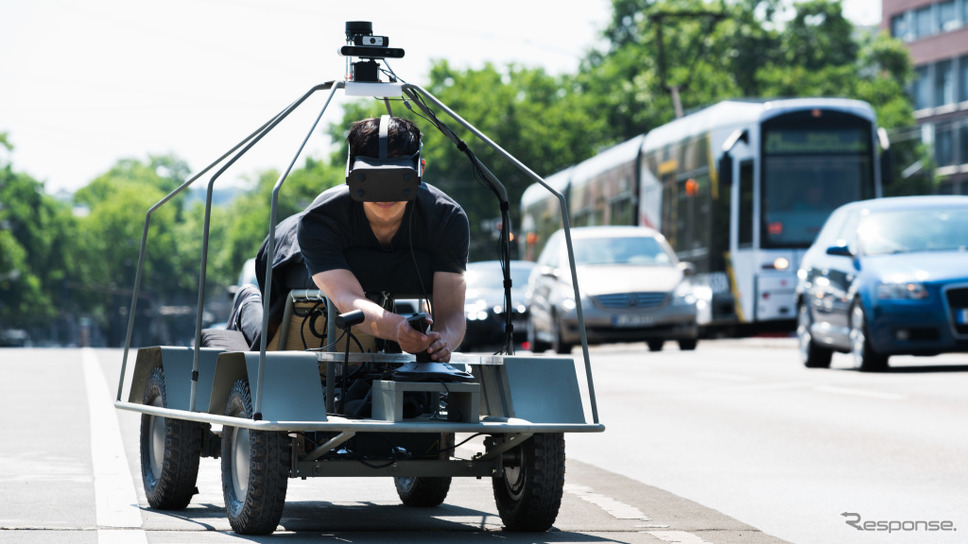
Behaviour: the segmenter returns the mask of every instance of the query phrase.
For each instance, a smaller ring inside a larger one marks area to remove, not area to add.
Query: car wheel
[[[225,425],[223,429],[221,444],[223,494],[227,515],[233,530],[238,534],[251,535],[264,535],[273,533],[281,518],[287,490],[289,467],[289,442],[286,432],[270,431],[259,431]],[[235,383],[227,401],[226,416],[252,418],[253,410],[248,381],[241,378]]]
[[[532,353],[542,353],[550,347],[547,343],[539,340],[537,336],[533,319],[529,318],[527,322],[527,339],[531,347]]]
[[[871,345],[865,312],[860,301],[856,299],[851,308],[850,331],[849,333],[851,352],[855,367],[861,371],[878,371],[886,368],[888,357],[877,353]]]
[[[658,352],[662,350],[664,345],[664,340],[648,340],[647,342],[648,350],[651,352]]]
[[[695,350],[698,344],[698,339],[681,339],[677,341],[680,351],[691,351]]]
[[[806,368],[829,368],[832,356],[832,350],[817,345],[813,340],[811,331],[812,321],[807,304],[800,304],[798,311],[797,336],[799,353],[801,361]]]
[[[444,502],[449,491],[452,479],[448,477],[395,477],[394,481],[397,492],[404,505],[412,507],[432,507],[437,506]]]
[[[141,470],[146,497],[150,507],[163,510],[180,510],[186,508],[194,494],[198,492],[196,486],[201,448],[202,424],[194,422],[144,414],[141,418],[140,443]],[[146,405],[167,408],[164,372],[161,367],[155,367],[146,383],[144,401]]]
[[[556,519],[562,499],[565,471],[565,449],[563,433],[539,433],[532,436],[519,446],[506,453],[503,474],[492,478],[492,486],[499,515],[509,531],[547,531]]]
[[[552,324],[553,328],[552,349],[558,354],[570,354],[574,345],[574,344],[564,341],[561,329],[561,324],[557,318],[555,317]]]

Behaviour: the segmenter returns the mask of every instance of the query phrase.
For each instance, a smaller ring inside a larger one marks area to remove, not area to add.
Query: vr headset
[[[356,156],[353,160],[348,155],[346,174],[346,180],[352,199],[362,202],[384,202],[409,201],[415,199],[422,176],[422,164],[420,160],[420,150],[410,156],[388,158],[388,138],[390,115],[384,115],[380,117],[379,130],[379,157]]]

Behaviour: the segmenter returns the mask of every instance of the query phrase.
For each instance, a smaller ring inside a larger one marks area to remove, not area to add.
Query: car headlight
[[[561,306],[564,311],[569,312],[576,309],[576,303],[574,297],[564,297],[561,302]]]
[[[928,298],[929,294],[924,284],[916,282],[898,282],[894,283],[881,283],[877,285],[877,299],[883,299],[922,300]]]
[[[683,304],[681,303],[689,304],[693,304],[696,300],[692,285],[688,282],[681,282],[676,288],[673,293],[674,303]]]
[[[478,299],[465,304],[465,315],[468,320],[483,320],[487,318],[487,313],[488,305],[486,301],[482,299]]]

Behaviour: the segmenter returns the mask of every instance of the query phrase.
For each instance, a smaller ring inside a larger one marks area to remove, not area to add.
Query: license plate
[[[617,327],[624,327],[647,326],[652,325],[654,321],[653,316],[645,314],[625,314],[613,316],[613,325]]]
[[[964,325],[968,324],[968,308],[955,309],[955,315],[957,324]]]

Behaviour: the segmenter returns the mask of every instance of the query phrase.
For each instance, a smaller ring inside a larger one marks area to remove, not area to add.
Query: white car
[[[676,340],[681,350],[694,350],[698,342],[697,308],[687,277],[693,273],[692,264],[680,262],[662,235],[652,228],[606,226],[573,228],[571,232],[587,340],[590,344],[610,342],[646,342],[651,352],[661,350],[666,340]],[[558,353],[570,353],[572,347],[581,342],[574,290],[563,231],[559,230],[551,237],[543,250],[529,279],[527,299],[529,308],[528,339],[536,353],[550,346]]]

